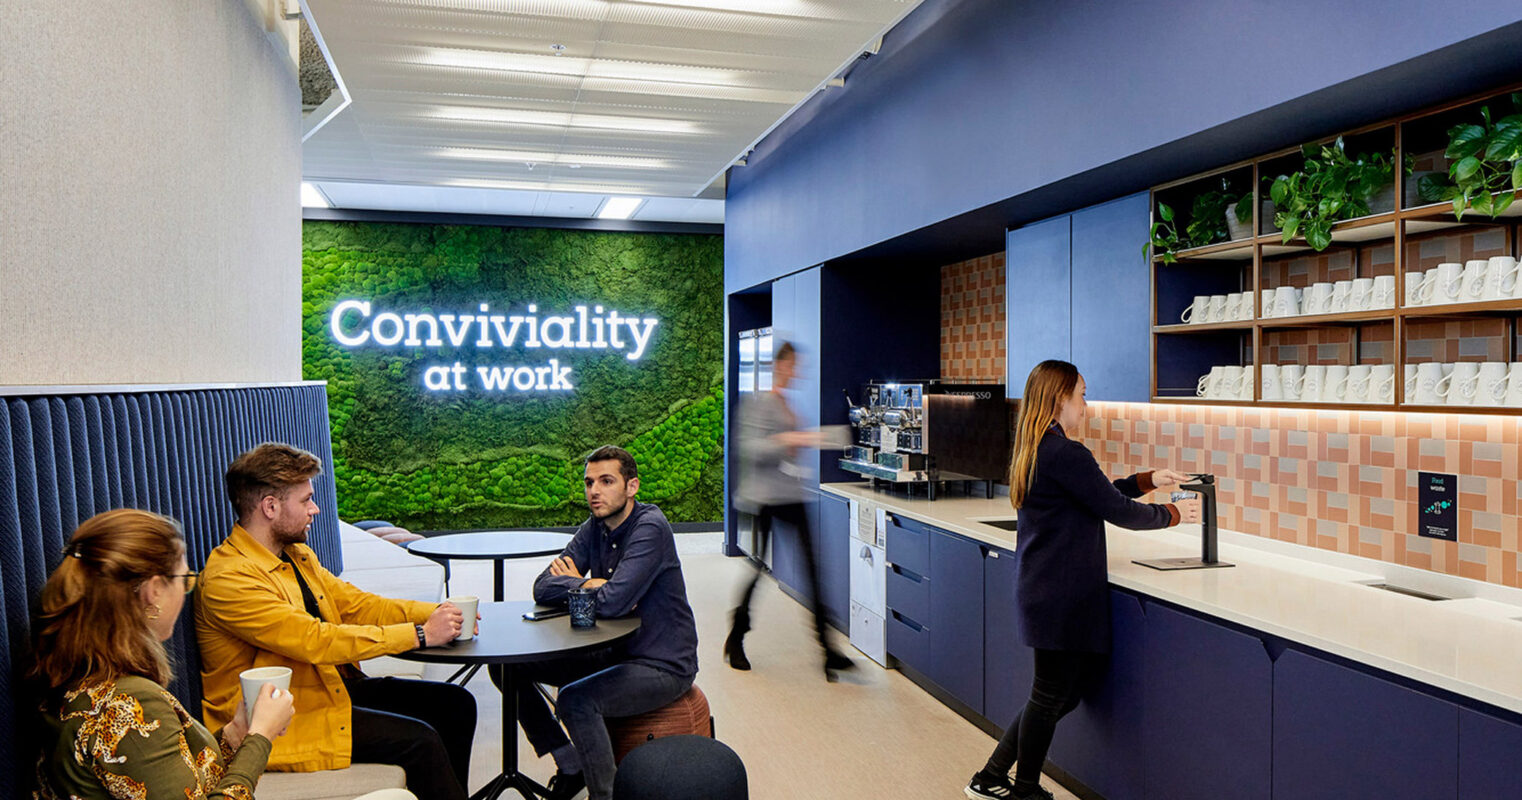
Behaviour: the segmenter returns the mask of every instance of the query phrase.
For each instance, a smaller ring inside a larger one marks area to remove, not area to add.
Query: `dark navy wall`
[[[881,54],[858,64],[844,87],[818,95],[730,172],[726,218],[727,292],[902,237],[932,264],[998,250],[1004,228],[1118,197],[1149,185],[1508,81],[1522,64],[1522,5],[1512,0],[1485,0],[1440,6],[1423,0],[1390,0],[1376,5],[1348,0],[1174,0],[1164,3],[929,0],[885,39]],[[960,219],[961,227],[934,226],[948,219]]]

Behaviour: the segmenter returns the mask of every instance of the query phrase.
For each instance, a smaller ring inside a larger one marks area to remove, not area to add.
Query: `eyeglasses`
[[[167,575],[166,577],[175,578],[184,578],[184,590],[186,594],[191,593],[197,584],[198,578],[198,572],[192,571],[187,573]]]

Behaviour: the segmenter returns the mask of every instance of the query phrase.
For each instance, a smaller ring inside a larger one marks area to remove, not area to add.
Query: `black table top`
[[[448,534],[412,541],[408,546],[409,552],[425,557],[459,559],[499,559],[544,556],[558,556],[572,540],[571,534],[539,531],[476,531],[466,533]]]
[[[640,618],[598,619],[594,628],[571,628],[568,615],[537,622],[524,620],[521,615],[536,605],[530,601],[506,601],[479,604],[478,612],[481,617],[477,636],[473,640],[398,653],[396,657],[419,662],[462,664],[505,664],[534,662],[567,655],[604,649],[633,634],[640,626]]]

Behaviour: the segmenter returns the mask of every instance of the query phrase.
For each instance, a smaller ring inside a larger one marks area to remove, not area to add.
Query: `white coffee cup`
[[[1262,399],[1266,401],[1282,401],[1284,397],[1281,380],[1282,380],[1280,364],[1264,364],[1260,366],[1261,373],[1260,378]]]
[[[1242,318],[1243,293],[1238,292],[1228,294],[1223,308],[1221,321],[1236,321]]]
[[[1208,317],[1207,322],[1214,323],[1229,321],[1226,315],[1226,295],[1211,295],[1208,306]]]
[[[1298,394],[1301,401],[1306,402],[1317,402],[1321,400],[1323,387],[1326,379],[1327,366],[1322,365],[1306,365],[1298,384]]]
[[[1287,364],[1281,366],[1279,370],[1280,382],[1280,391],[1284,401],[1300,401],[1300,386],[1304,373],[1304,366],[1297,364]]]
[[[1370,385],[1368,393],[1368,402],[1372,403],[1393,404],[1395,400],[1395,366],[1391,364],[1380,364],[1373,367],[1370,377]]]
[[[1290,317],[1300,315],[1304,290],[1298,287],[1283,286],[1276,289],[1275,300],[1275,317]]]
[[[1353,282],[1349,280],[1334,281],[1330,309],[1332,313],[1344,313],[1353,310],[1351,305],[1352,301]]]
[[[1308,315],[1317,315],[1333,313],[1332,301],[1334,289],[1334,284],[1327,282],[1320,282],[1312,284],[1304,295],[1302,313]]]
[[[1373,287],[1369,305],[1369,309],[1393,309],[1395,305],[1395,275],[1381,275],[1372,279]]]
[[[1440,263],[1434,270],[1429,270],[1424,282],[1423,294],[1426,304],[1448,304],[1458,302],[1460,298],[1464,266],[1455,262]]]
[[[1276,289],[1272,288],[1261,290],[1260,295],[1261,300],[1259,314],[1259,318],[1267,318],[1275,316]]]
[[[1507,256],[1489,258],[1487,274],[1480,300],[1491,301],[1509,299],[1515,291],[1519,280],[1519,271],[1522,267],[1515,258]]]
[[[1474,404],[1485,406],[1500,406],[1504,404],[1509,387],[1509,365],[1505,362],[1484,362],[1479,365],[1478,378],[1478,385],[1475,393]]]
[[[248,669],[241,672],[239,678],[247,719],[252,719],[253,708],[264,684],[274,684],[277,690],[288,693],[292,671],[289,667],[269,666]]]
[[[1370,402],[1370,383],[1373,369],[1372,365],[1353,365],[1348,368],[1345,402],[1362,404]]]
[[[1326,367],[1326,372],[1323,381],[1320,399],[1325,402],[1347,402],[1349,370],[1347,366],[1339,365],[1331,365]]]
[[[1366,311],[1374,307],[1374,278],[1358,278],[1351,282],[1350,296],[1348,304],[1348,311]]]
[[[1440,405],[1445,403],[1452,376],[1444,375],[1443,364],[1432,361],[1416,365],[1416,378],[1413,392],[1408,397],[1408,402],[1418,405]]]
[[[1201,376],[1197,383],[1196,396],[1203,399],[1215,399],[1218,395],[1218,388],[1222,379],[1224,371],[1224,366],[1213,366],[1206,375]]]
[[[1450,382],[1446,398],[1448,405],[1473,405],[1476,401],[1476,394],[1479,382],[1479,364],[1475,362],[1459,362],[1452,365],[1452,370],[1449,376]]]
[[[1244,371],[1238,394],[1236,399],[1243,401],[1252,401],[1254,398],[1254,391],[1255,373],[1251,367],[1246,367]]]
[[[1202,324],[1206,322],[1205,315],[1208,311],[1209,296],[1194,296],[1193,302],[1183,310],[1180,316],[1181,322],[1189,324]]]
[[[1477,302],[1481,300],[1485,289],[1486,276],[1488,271],[1488,260],[1476,259],[1467,261],[1461,276],[1460,302]]]
[[[1404,307],[1415,307],[1423,304],[1424,272],[1405,272],[1404,282],[1405,296]]]
[[[1217,388],[1216,399],[1231,400],[1236,400],[1240,399],[1246,372],[1242,366],[1228,365],[1223,367],[1223,372],[1221,381]]]
[[[1508,372],[1508,387],[1504,402],[1507,407],[1522,408],[1522,362],[1510,362]]]
[[[456,641],[467,641],[473,639],[475,630],[479,600],[478,596],[469,595],[465,596],[452,596],[445,599],[460,609],[464,617],[460,634],[456,637]]]
[[[1406,363],[1403,368],[1403,403],[1413,403],[1416,392],[1418,372],[1417,364]]]

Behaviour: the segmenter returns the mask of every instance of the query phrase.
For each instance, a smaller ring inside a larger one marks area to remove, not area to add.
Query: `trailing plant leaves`
[[[1479,172],[1481,165],[1480,159],[1474,156],[1467,156],[1454,163],[1450,168],[1450,174],[1455,181],[1461,183],[1469,179]]]
[[[1174,219],[1174,213],[1171,207],[1166,204],[1159,203],[1159,216],[1166,222],[1172,222]]]
[[[1522,153],[1522,118],[1513,116],[1501,121],[1498,125],[1485,150],[1485,159],[1492,161],[1515,161]],[[1508,120],[1516,121],[1508,124]]]
[[[1483,126],[1471,124],[1463,124],[1452,127],[1449,132],[1449,144],[1445,152],[1445,157],[1450,160],[1457,160],[1472,156],[1481,151],[1484,146],[1486,132]]]
[[[1514,163],[1511,175],[1511,183],[1514,190],[1522,189],[1522,162]]]

